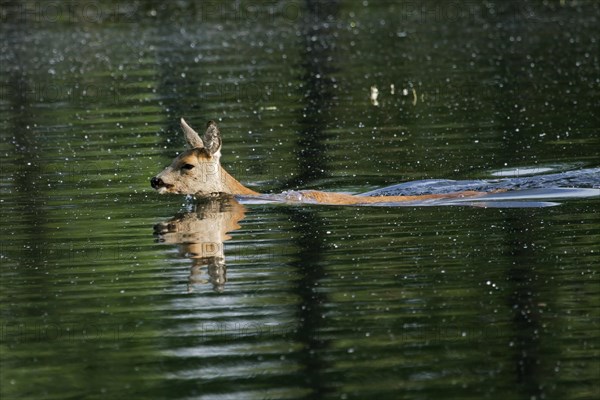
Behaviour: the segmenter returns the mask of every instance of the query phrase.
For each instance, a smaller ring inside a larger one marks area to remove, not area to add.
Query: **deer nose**
[[[162,179],[156,177],[152,177],[150,181],[152,188],[157,189],[163,186],[164,186],[164,181],[163,183]]]

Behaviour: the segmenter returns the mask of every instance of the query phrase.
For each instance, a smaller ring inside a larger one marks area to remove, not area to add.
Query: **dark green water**
[[[600,167],[600,4],[594,1],[370,2],[156,2],[131,4],[122,2],[1,2],[0,103],[0,300],[0,399],[206,399],[221,398],[590,399],[600,396],[600,215],[598,198],[569,199],[552,208],[390,207],[377,208],[205,203],[192,212],[184,197],[157,196],[148,183],[183,147],[179,116],[200,127],[207,119],[218,119],[224,139],[222,163],[232,174],[255,190],[320,189],[359,192],[416,179],[488,179],[513,168],[537,168],[555,172]],[[371,86],[379,88],[378,106],[370,101]]]

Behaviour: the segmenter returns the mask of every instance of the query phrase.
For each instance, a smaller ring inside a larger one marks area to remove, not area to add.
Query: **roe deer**
[[[481,196],[487,192],[466,191],[444,194],[435,194],[411,196],[365,196],[308,190],[284,192],[278,195],[263,195],[244,186],[223,169],[220,163],[222,141],[218,127],[214,121],[208,121],[206,132],[202,138],[181,118],[181,124],[185,139],[190,148],[177,156],[170,165],[159,174],[151,179],[151,186],[161,194],[169,193],[193,195],[202,197],[227,196],[241,196],[256,197],[267,200],[297,203],[311,203],[337,205],[351,205],[419,201],[433,199],[451,199]]]

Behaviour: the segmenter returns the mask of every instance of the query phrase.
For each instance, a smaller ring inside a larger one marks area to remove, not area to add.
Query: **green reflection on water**
[[[81,4],[48,13],[42,1],[3,5],[0,117],[1,269],[1,392],[3,398],[194,398],[227,395],[246,398],[348,397],[409,398],[593,398],[598,396],[599,219],[596,199],[568,201],[553,209],[484,210],[469,208],[365,209],[247,205],[244,215],[221,243],[227,274],[210,274],[209,268],[181,250],[186,238],[159,244],[152,227],[187,211],[181,198],[156,196],[147,182],[184,147],[177,121],[181,115],[198,124],[218,118],[224,135],[223,164],[234,176],[260,191],[306,188],[360,192],[407,180],[429,178],[480,178],[506,168],[572,165],[598,167],[598,5],[593,2],[493,2],[485,3],[409,2],[267,3],[194,2],[131,4],[98,1],[88,15]],[[369,101],[371,85],[379,87],[379,107]]]

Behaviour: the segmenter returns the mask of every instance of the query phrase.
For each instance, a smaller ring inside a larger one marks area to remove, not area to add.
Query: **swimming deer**
[[[229,174],[220,164],[222,141],[219,129],[214,121],[209,121],[203,138],[181,118],[181,125],[186,142],[190,148],[177,156],[169,166],[156,176],[151,179],[151,186],[161,194],[170,193],[192,195],[202,197],[232,196],[251,197],[274,201],[293,203],[310,203],[334,205],[362,205],[419,201],[437,199],[452,199],[482,196],[487,192],[466,191],[444,194],[436,194],[409,196],[366,196],[309,190],[283,192],[278,195],[264,195],[246,187]]]

